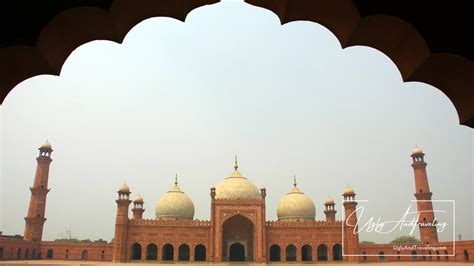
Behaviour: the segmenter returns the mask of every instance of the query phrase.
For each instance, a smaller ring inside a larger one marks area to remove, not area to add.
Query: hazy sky
[[[369,200],[364,215],[393,219],[401,216],[414,196],[415,189],[410,154],[416,143],[425,150],[433,199],[456,201],[456,234],[462,234],[464,239],[473,239],[473,130],[459,125],[455,107],[443,93],[426,84],[415,82],[403,83],[399,72],[390,59],[377,50],[366,47],[353,47],[342,50],[335,36],[321,25],[308,22],[294,22],[281,26],[276,15],[266,10],[236,2],[225,2],[193,10],[184,23],[170,18],[150,18],[132,29],[121,44],[105,41],[96,41],[83,45],[73,52],[64,65],[60,77],[44,75],[29,79],[18,85],[8,96],[1,107],[2,167],[0,229],[5,234],[22,234],[36,166],[37,148],[48,138],[54,149],[50,177],[44,239],[56,239],[69,227],[76,238],[113,238],[118,186],[126,180],[135,196],[138,192],[145,198],[145,218],[154,218],[154,203],[173,185],[175,172],[179,175],[180,187],[194,200],[196,219],[209,219],[210,203],[209,188],[220,182],[232,172],[233,158],[237,153],[241,172],[258,186],[267,188],[267,220],[275,220],[278,201],[291,189],[293,173],[297,175],[299,187],[315,201],[317,219],[324,219],[322,202],[329,194],[337,201],[337,219],[341,218],[341,193],[348,183],[354,188],[359,199]],[[389,241],[395,236],[363,235],[361,240]],[[452,239],[451,223],[440,239]]]

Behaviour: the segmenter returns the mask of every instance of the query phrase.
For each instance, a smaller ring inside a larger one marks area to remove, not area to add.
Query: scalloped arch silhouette
[[[453,103],[458,113],[460,124],[473,128],[474,124],[474,62],[454,54],[442,53],[432,54],[423,38],[413,26],[399,18],[386,15],[373,15],[361,18],[356,7],[350,0],[245,0],[249,4],[270,10],[279,17],[281,24],[299,20],[306,20],[321,24],[330,30],[338,39],[342,48],[358,45],[370,46],[386,54],[397,66],[404,81],[420,81],[431,85],[441,90]],[[10,91],[19,83],[28,78],[42,74],[59,75],[62,66],[72,51],[81,45],[93,40],[108,40],[120,43],[131,28],[140,22],[150,17],[165,16],[184,21],[187,15],[196,8],[219,2],[215,0],[156,1],[152,0],[135,1],[131,0],[114,0],[108,11],[97,7],[79,7],[66,10],[55,16],[42,30],[34,47],[22,46],[0,47],[0,72],[2,76],[0,80],[0,96],[2,102]]]

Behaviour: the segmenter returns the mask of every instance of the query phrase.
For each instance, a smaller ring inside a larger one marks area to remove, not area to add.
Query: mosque
[[[216,186],[210,188],[211,207],[210,220],[194,220],[194,204],[188,195],[179,188],[177,177],[173,186],[157,202],[155,208],[156,219],[143,219],[145,200],[138,194],[132,200],[130,187],[125,183],[117,190],[115,230],[114,240],[110,243],[103,241],[88,243],[67,243],[42,240],[43,226],[46,220],[45,213],[52,148],[47,141],[39,149],[36,172],[31,192],[31,198],[25,221],[24,235],[9,236],[0,234],[0,260],[25,260],[38,259],[110,261],[118,262],[139,261],[191,261],[214,262],[240,261],[266,263],[275,262],[303,262],[346,261],[357,262],[380,261],[421,261],[425,260],[446,261],[473,261],[468,257],[474,253],[474,240],[439,242],[432,203],[423,151],[417,147],[411,153],[415,184],[415,197],[418,201],[420,241],[416,250],[395,250],[392,244],[360,244],[357,232],[357,205],[356,194],[351,187],[346,187],[342,192],[343,220],[336,220],[336,202],[328,197],[324,202],[325,220],[315,220],[316,208],[314,202],[297,186],[296,179],[291,189],[280,201],[277,208],[277,221],[266,221],[266,189],[257,187],[239,171],[236,157],[233,171]]]

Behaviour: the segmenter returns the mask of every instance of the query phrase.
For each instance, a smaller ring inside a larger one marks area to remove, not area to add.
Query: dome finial
[[[175,183],[174,183],[176,187],[178,184],[178,176],[176,172],[175,177]]]
[[[297,185],[296,179],[296,175],[294,174],[293,180],[294,179],[293,181],[295,182],[293,184],[295,188]]]
[[[238,169],[237,155],[235,155],[234,166],[234,170],[237,171]]]

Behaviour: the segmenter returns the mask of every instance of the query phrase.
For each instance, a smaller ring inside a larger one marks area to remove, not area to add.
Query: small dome
[[[133,199],[133,203],[139,204],[143,204],[144,202],[144,201],[141,195],[140,194],[138,195]]]
[[[280,201],[277,208],[277,214],[278,220],[315,220],[316,209],[314,204],[310,197],[306,195],[298,189],[295,182],[293,189],[284,197]]]
[[[47,139],[40,147],[39,149],[41,150],[43,149],[48,150],[52,150],[52,146],[48,141]]]
[[[347,186],[344,190],[343,196],[344,195],[355,195],[354,190],[349,186]]]
[[[423,154],[423,152],[421,148],[417,146],[412,150],[412,155],[416,155]]]
[[[335,204],[334,200],[330,197],[328,197],[324,202],[325,205],[335,205]]]
[[[262,199],[259,189],[250,181],[246,178],[242,176],[238,170],[237,161],[233,169],[235,169],[229,177],[225,178],[225,180],[216,186],[215,189],[216,194],[215,197],[217,199]]]
[[[192,220],[194,216],[194,205],[191,199],[183,192],[180,189],[176,181],[174,186],[164,195],[160,198],[156,204],[155,210],[157,219],[178,220],[184,220],[188,219]]]
[[[121,185],[118,190],[119,193],[130,193],[130,189],[128,185],[125,183]]]

